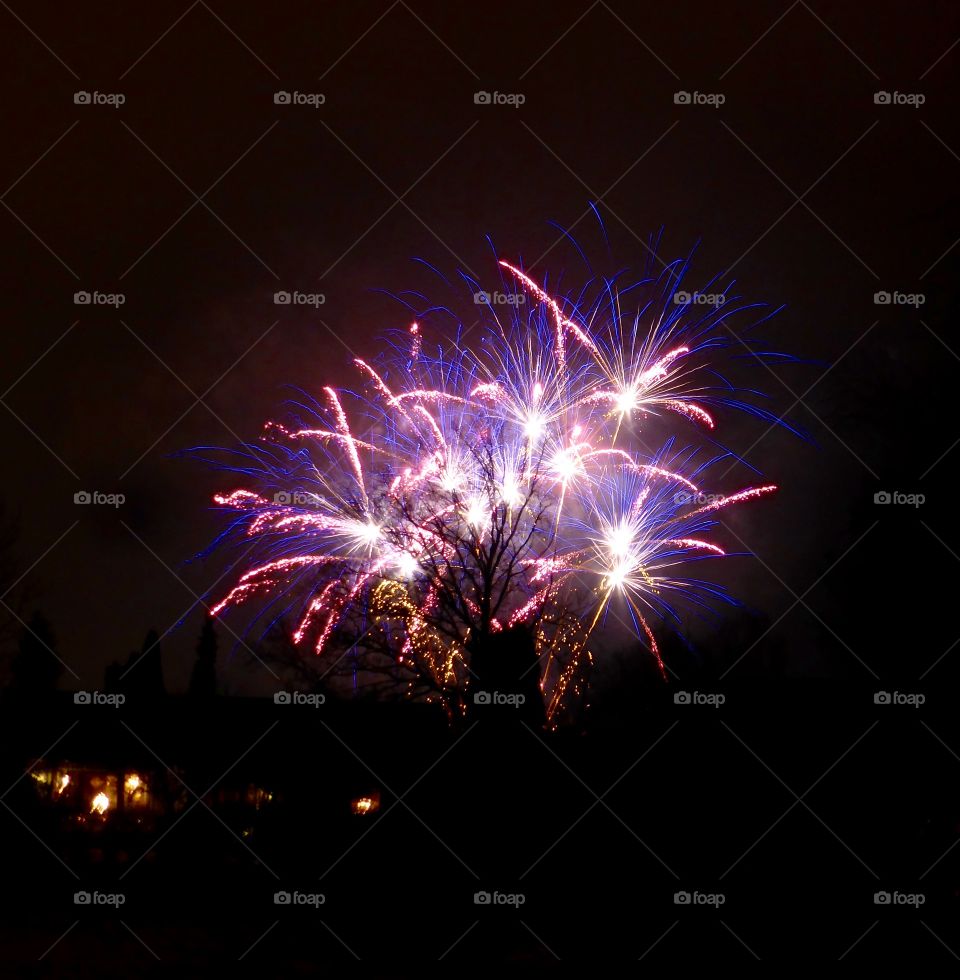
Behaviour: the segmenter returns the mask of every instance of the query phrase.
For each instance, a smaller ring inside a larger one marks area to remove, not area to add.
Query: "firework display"
[[[243,486],[215,496],[215,503],[236,515],[226,535],[241,539],[247,556],[238,579],[211,609],[216,616],[247,603],[268,623],[287,616],[297,645],[350,672],[356,684],[385,676],[408,697],[440,701],[452,715],[465,711],[474,653],[506,631],[525,628],[533,638],[547,717],[555,722],[582,693],[592,657],[591,641],[611,616],[628,624],[663,672],[657,633],[680,623],[683,611],[728,597],[717,585],[686,573],[693,563],[725,555],[717,512],[776,490],[764,481],[725,493],[706,485],[718,419],[725,408],[740,409],[776,421],[716,374],[717,352],[750,344],[728,330],[728,318],[755,308],[730,297],[711,305],[678,290],[687,262],[679,260],[626,290],[607,280],[573,297],[556,295],[518,263],[499,262],[507,304],[481,293],[480,324],[467,336],[445,337],[419,317],[379,359],[356,359],[354,388],[323,387],[317,400],[303,396],[289,423],[267,422],[261,441],[233,450],[224,467],[243,476]]]

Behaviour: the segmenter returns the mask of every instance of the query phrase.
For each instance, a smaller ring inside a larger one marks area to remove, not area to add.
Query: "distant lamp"
[[[380,806],[380,796],[379,792],[374,792],[373,794],[356,797],[350,801],[350,805],[351,813],[357,816],[367,816],[379,810]]]
[[[130,808],[143,808],[148,806],[149,798],[147,782],[136,773],[128,773],[124,779],[124,806]]]

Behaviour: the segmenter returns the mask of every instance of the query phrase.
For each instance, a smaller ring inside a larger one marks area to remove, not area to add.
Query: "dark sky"
[[[310,390],[344,378],[353,351],[374,352],[376,335],[408,321],[396,304],[376,290],[435,289],[418,256],[452,274],[460,265],[497,288],[496,268],[484,236],[540,273],[582,275],[579,261],[548,221],[571,227],[590,253],[604,250],[587,202],[600,200],[617,266],[643,267],[648,236],[664,226],[663,254],[672,259],[702,240],[694,270],[702,282],[732,266],[744,296],[787,306],[768,331],[775,345],[813,361],[752,378],[813,434],[808,444],[777,431],[757,444],[750,459],[784,489],[777,499],[731,523],[759,556],[731,573],[738,592],[774,624],[759,664],[775,673],[865,677],[926,671],[956,638],[941,608],[960,561],[947,481],[960,449],[938,461],[960,436],[951,403],[958,360],[956,274],[960,137],[955,102],[960,11],[954,3],[549,3],[464,5],[440,3],[185,3],[151,5],[19,3],[0,10],[5,78],[3,163],[2,426],[5,505],[22,516],[20,556],[72,670],[71,687],[99,686],[104,665],[138,647],[148,626],[172,633],[163,640],[168,687],[184,685],[200,620],[196,599],[216,581],[220,563],[185,564],[221,526],[207,505],[220,476],[170,455],[195,444],[229,445],[255,436],[294,384]],[[280,289],[324,293],[320,311],[274,306]],[[874,506],[879,489],[926,493],[924,508]],[[126,495],[121,508],[75,506],[72,495],[82,489]],[[77,290],[124,294],[123,307],[74,305]],[[474,104],[477,90],[523,94],[523,106]],[[923,307],[875,304],[877,291],[924,294]],[[279,90],[325,95],[321,106],[274,104]],[[723,106],[676,104],[677,91],[723,94]],[[124,105],[74,103],[77,91],[123,94]],[[733,421],[727,435],[747,447],[764,427]],[[924,96],[923,105],[875,103],[877,91]],[[236,671],[235,689],[256,680]]]

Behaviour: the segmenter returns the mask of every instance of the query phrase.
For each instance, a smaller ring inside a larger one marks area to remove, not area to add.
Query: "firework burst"
[[[451,714],[463,712],[474,652],[501,632],[522,625],[534,637],[547,716],[555,721],[583,691],[593,636],[616,606],[663,670],[656,635],[661,623],[679,623],[681,605],[707,605],[725,594],[717,586],[686,574],[691,562],[724,556],[724,547],[712,538],[720,509],[773,492],[773,485],[757,484],[724,496],[705,492],[709,461],[700,462],[695,444],[715,429],[718,409],[729,405],[772,419],[715,375],[710,359],[733,341],[726,319],[750,307],[733,300],[707,309],[678,289],[686,263],[673,263],[636,293],[605,281],[594,299],[555,298],[533,274],[502,260],[502,278],[516,290],[506,314],[492,307],[475,349],[462,341],[432,347],[419,320],[375,362],[356,358],[356,390],[327,388],[299,405],[296,424],[268,423],[260,442],[236,449],[224,467],[243,475],[245,486],[216,496],[215,503],[235,514],[231,529],[253,553],[233,587],[214,604],[215,615],[252,601],[262,614],[292,616],[294,641],[352,672],[355,681],[386,674],[410,697],[441,701]],[[672,419],[695,443],[679,450],[672,436],[650,448],[650,431]]]

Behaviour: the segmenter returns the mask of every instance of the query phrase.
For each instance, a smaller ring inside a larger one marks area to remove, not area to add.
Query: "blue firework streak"
[[[730,319],[759,309],[732,296],[729,284],[708,303],[679,289],[688,265],[681,260],[629,287],[600,277],[559,300],[519,264],[500,262],[504,293],[486,295],[465,275],[485,318],[475,344],[448,307],[425,307],[422,296],[401,296],[418,319],[374,361],[356,359],[356,384],[297,397],[288,423],[267,422],[261,441],[216,457],[218,464],[242,476],[242,486],[214,498],[235,517],[219,539],[244,542],[247,563],[235,585],[213,607],[216,614],[255,599],[262,615],[295,617],[294,640],[335,661],[348,647],[366,671],[389,670],[413,696],[440,700],[452,712],[462,711],[472,649],[497,632],[523,625],[534,633],[548,713],[554,717],[583,683],[592,635],[613,601],[625,601],[639,634],[663,669],[656,639],[658,623],[679,621],[683,606],[709,605],[726,596],[717,586],[686,573],[691,563],[725,554],[712,538],[719,509],[773,492],[774,485],[747,487],[730,494],[707,493],[708,464],[698,462],[698,446],[712,441],[718,412],[732,408],[780,422],[716,372],[717,353],[752,346],[728,328]],[[679,450],[672,435],[650,449],[653,433],[667,425],[681,429],[692,442]],[[424,336],[436,320],[442,331]]]

